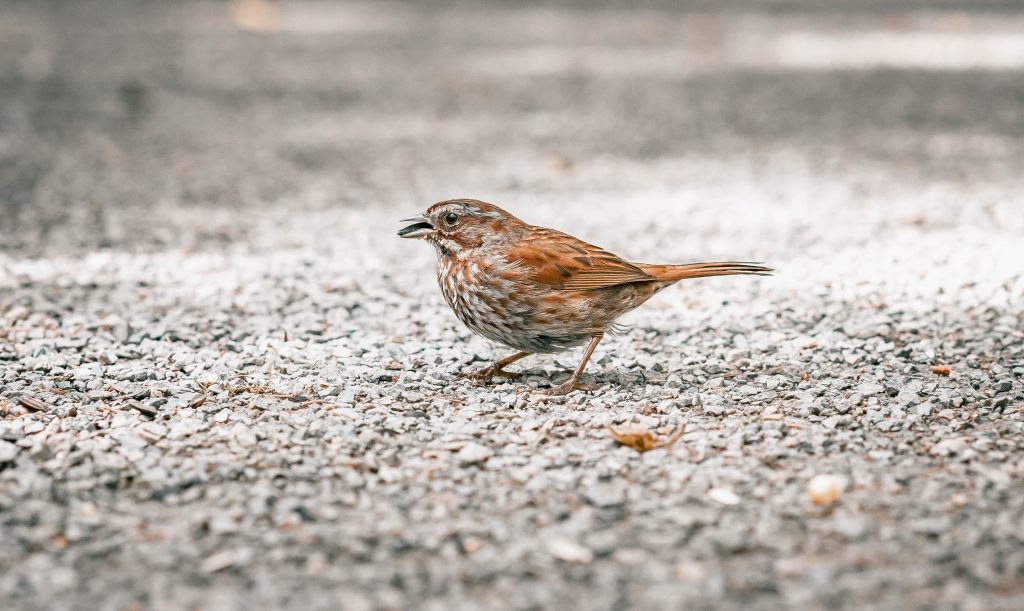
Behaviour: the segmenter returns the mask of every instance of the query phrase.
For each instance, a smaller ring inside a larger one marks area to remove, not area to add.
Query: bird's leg
[[[475,372],[468,374],[462,374],[468,378],[478,380],[487,380],[493,377],[503,377],[510,380],[517,380],[522,376],[519,373],[503,371],[505,367],[532,354],[528,352],[520,352],[500,360],[489,366]]]
[[[588,362],[597,346],[603,337],[603,333],[593,336],[581,361],[570,379],[558,387],[551,389],[539,391],[547,395],[554,396],[563,396],[579,388],[579,380]]]

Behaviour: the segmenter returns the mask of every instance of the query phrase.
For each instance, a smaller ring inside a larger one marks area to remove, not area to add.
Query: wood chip
[[[937,365],[930,368],[933,374],[949,377],[951,373],[951,368],[947,366]]]
[[[51,405],[37,398],[28,395],[24,395],[19,398],[19,404],[24,407],[32,411],[41,412],[49,411],[52,407]]]
[[[50,540],[54,547],[59,550],[63,550],[67,548],[69,543],[68,539],[62,534],[58,534],[51,537]]]
[[[150,418],[154,418],[158,415],[158,411],[154,408],[134,400],[131,400],[126,403],[131,408]]]

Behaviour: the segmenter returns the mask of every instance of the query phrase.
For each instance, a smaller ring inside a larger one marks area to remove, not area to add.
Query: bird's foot
[[[580,384],[578,380],[571,379],[557,387],[546,389],[538,389],[537,392],[544,395],[554,397],[565,396],[576,390],[579,390],[585,392],[593,391],[596,387],[592,385],[588,385]]]
[[[474,372],[464,373],[460,373],[459,376],[468,379],[479,381],[486,381],[495,377],[499,377],[514,381],[519,380],[523,375],[519,373],[506,371],[498,367],[491,365]]]

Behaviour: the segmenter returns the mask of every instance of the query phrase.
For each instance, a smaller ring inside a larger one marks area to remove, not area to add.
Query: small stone
[[[963,452],[967,449],[967,444],[963,439],[957,438],[945,439],[934,445],[931,449],[931,454],[938,456],[951,456],[959,454]]]
[[[77,381],[87,381],[98,377],[102,377],[102,368],[100,365],[93,363],[93,364],[75,368],[71,373],[72,377]]]
[[[7,441],[0,440],[0,463],[12,461],[15,459],[20,449],[14,444]]]
[[[809,482],[807,488],[807,494],[810,499],[815,505],[822,506],[833,504],[840,500],[845,484],[845,479],[839,476],[828,474],[820,474],[813,477]]]
[[[220,381],[220,377],[215,372],[211,371],[204,371],[195,378],[197,383],[204,385],[211,385],[216,383]]]
[[[467,466],[485,462],[495,454],[490,448],[474,442],[466,445],[461,448],[455,457],[461,466]]]
[[[724,414],[726,410],[726,402],[724,398],[714,395],[709,395],[702,397],[702,406],[704,414],[719,416]]]
[[[918,381],[911,381],[904,386],[898,391],[897,398],[897,402],[901,405],[909,405],[919,400],[919,394],[923,385]]]
[[[252,551],[246,548],[232,550],[225,550],[214,554],[206,558],[200,565],[200,571],[204,573],[210,574],[222,571],[232,567],[244,566],[250,562],[252,557]]]
[[[739,496],[729,489],[715,487],[709,490],[707,496],[712,500],[722,505],[729,506],[734,506],[739,504],[741,500]]]
[[[620,506],[625,502],[625,496],[626,490],[624,485],[620,483],[600,483],[592,486],[586,491],[585,496],[586,500],[592,505],[596,507],[605,508]]]
[[[257,442],[257,438],[256,434],[252,429],[242,422],[238,422],[231,428],[231,435],[238,445],[247,448],[255,446]]]
[[[835,518],[832,524],[832,531],[838,534],[849,540],[858,540],[866,534],[870,526],[864,517],[852,515],[842,515]]]
[[[706,579],[708,574],[707,570],[703,565],[696,562],[684,560],[677,564],[674,572],[676,577],[685,582],[698,583]]]
[[[545,544],[545,549],[552,557],[567,563],[588,564],[594,560],[594,553],[588,548],[576,542],[566,538],[560,537],[555,537],[547,540]]]
[[[143,424],[139,428],[139,433],[143,438],[152,443],[164,438],[167,434],[167,429],[162,425],[152,422]]]
[[[880,385],[873,382],[864,382],[857,387],[857,393],[861,398],[871,396],[880,393],[885,389]],[[860,400],[854,402],[855,405],[860,403]],[[898,387],[896,391],[898,394]]]

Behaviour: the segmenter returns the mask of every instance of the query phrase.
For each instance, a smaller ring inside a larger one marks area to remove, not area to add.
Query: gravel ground
[[[1024,608],[1024,212],[1024,82],[1018,69],[802,69],[744,50],[792,31],[832,32],[840,17],[800,8],[774,13],[679,7],[624,12],[611,8],[293,4],[270,32],[238,32],[221,4],[12,3],[0,13],[0,175],[6,188],[0,246],[0,604],[22,609],[721,608],[823,607],[1013,609]],[[710,279],[673,287],[627,318],[630,331],[602,342],[584,380],[597,390],[556,399],[518,390],[556,385],[576,363],[578,352],[523,360],[524,381],[476,386],[455,375],[506,353],[460,326],[440,298],[429,247],[396,238],[397,220],[446,197],[477,196],[645,262],[732,258],[764,260],[779,269],[776,277]],[[906,26],[924,31],[991,32],[1024,18],[1016,14],[874,13],[870,3],[851,2],[859,28]],[[614,442],[608,428],[628,426],[683,436],[671,447],[642,454]],[[824,508],[808,500],[808,481],[832,473],[844,482],[842,499]]]

